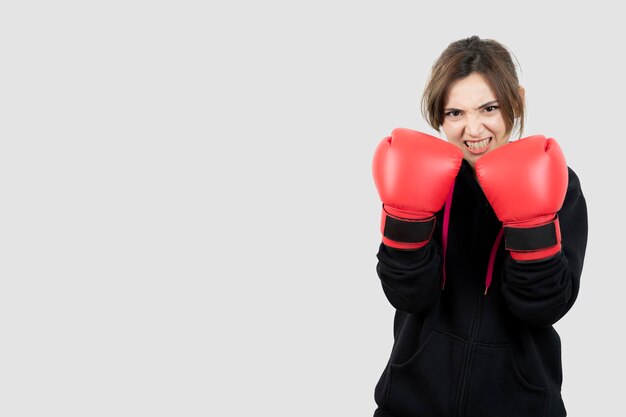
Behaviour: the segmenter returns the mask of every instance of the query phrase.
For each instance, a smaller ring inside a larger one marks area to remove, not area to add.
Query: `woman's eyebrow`
[[[493,100],[483,104],[474,110],[479,110],[489,106],[497,104],[497,100]],[[460,111],[459,109],[453,108],[445,108],[444,111]]]

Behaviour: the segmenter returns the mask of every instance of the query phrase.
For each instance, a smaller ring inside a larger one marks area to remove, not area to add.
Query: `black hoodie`
[[[587,209],[578,178],[570,167],[568,187],[563,207],[558,213],[562,239],[562,251],[549,259],[535,262],[518,262],[512,259],[499,236],[502,226],[476,180],[470,167],[464,159],[455,183],[449,213],[444,269],[443,252],[444,208],[438,214],[434,233],[430,243],[418,250],[400,250],[379,244],[377,271],[386,297],[396,310],[394,321],[394,343],[389,360],[375,389],[376,417],[561,417],[567,415],[561,395],[562,374],[560,338],[553,325],[570,310],[577,297],[587,240]],[[487,271],[493,246],[496,250],[491,279]]]

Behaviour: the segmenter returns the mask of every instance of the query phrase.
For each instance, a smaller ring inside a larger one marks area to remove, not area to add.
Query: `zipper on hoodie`
[[[476,292],[477,306],[473,319],[467,353],[464,359],[462,369],[463,367],[463,372],[460,385],[460,391],[458,397],[456,410],[454,415],[459,417],[463,415],[462,408],[465,404],[465,400],[468,382],[469,382],[469,372],[470,370],[476,343],[475,341],[478,331],[484,298],[482,288],[479,284]]]
[[[482,286],[479,282],[475,298],[477,307],[475,310],[470,330],[467,353],[464,358],[462,366],[462,375],[456,406],[453,415],[457,417],[462,417],[464,414],[464,408],[466,401],[466,397],[467,387],[469,383],[469,375],[473,358],[476,342],[475,340],[479,329],[484,297]],[[480,241],[484,250],[485,242],[485,227],[480,227]],[[488,202],[484,202],[481,219],[484,224],[488,209]]]

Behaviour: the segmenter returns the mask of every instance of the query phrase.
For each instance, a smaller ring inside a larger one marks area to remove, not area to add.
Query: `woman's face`
[[[466,77],[455,81],[451,86],[444,108],[444,117],[442,127],[448,141],[461,149],[465,159],[473,169],[476,161],[479,157],[507,143],[510,135],[506,134],[505,122],[499,108],[498,102],[495,95],[482,75],[478,73],[473,73]]]

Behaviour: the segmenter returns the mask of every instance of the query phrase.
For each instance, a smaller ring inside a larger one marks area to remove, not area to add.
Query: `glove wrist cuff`
[[[436,217],[431,214],[431,217],[418,219],[400,217],[391,210],[383,205],[381,217],[381,232],[383,236],[383,241],[386,245],[402,249],[416,249],[425,246],[431,238],[435,225]]]
[[[510,225],[505,225],[504,229],[505,237],[505,249],[510,250],[513,258],[517,260],[535,260],[547,258],[552,256],[559,252],[561,248],[561,238],[559,220],[555,214],[554,219],[545,224],[529,227],[514,227]]]

